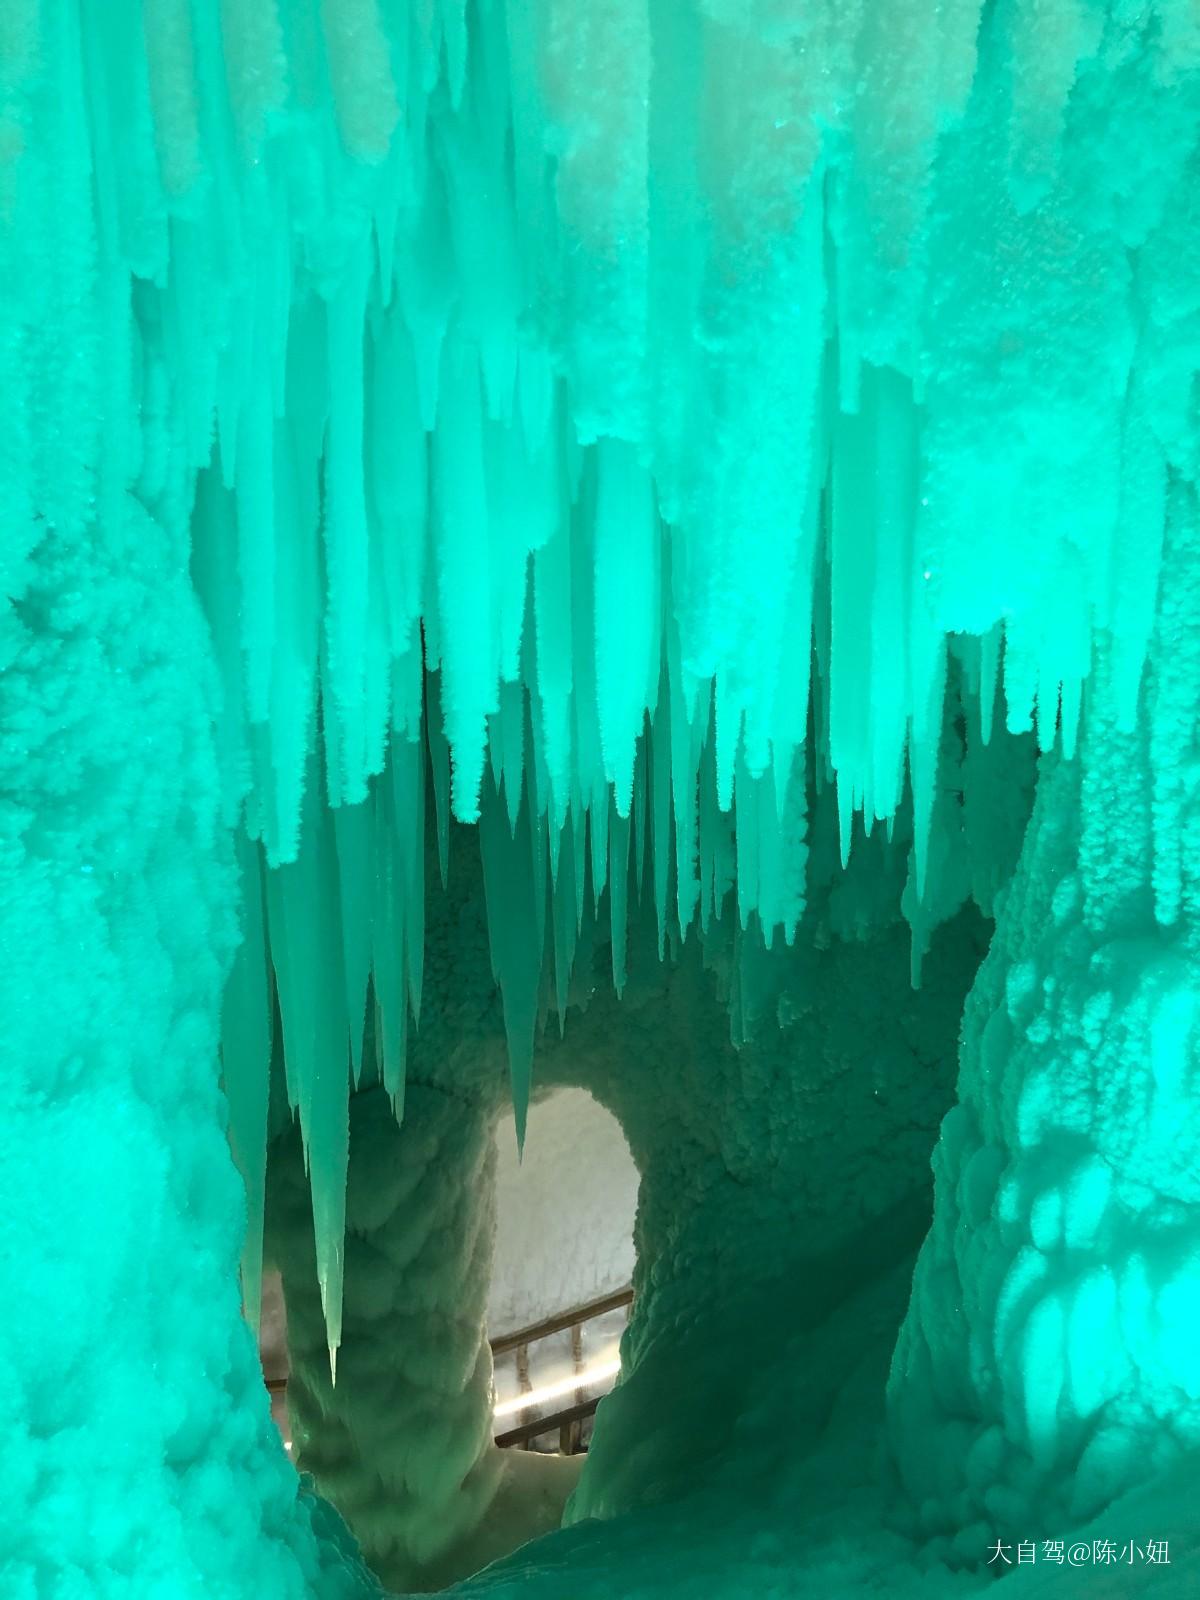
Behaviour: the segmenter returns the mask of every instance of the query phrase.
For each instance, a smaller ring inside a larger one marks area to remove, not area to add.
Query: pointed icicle
[[[396,780],[392,763],[374,786],[374,798],[380,813],[375,831],[376,852],[375,907],[373,922],[372,980],[376,1009],[375,1029],[377,1058],[380,1077],[400,1121],[403,1094],[407,1033],[407,1009],[405,1001],[404,962],[407,939],[403,915],[402,874],[397,868],[396,857],[402,846],[400,831],[392,825],[393,791]]]
[[[269,716],[272,663],[277,646],[275,607],[276,583],[276,515],[274,433],[270,393],[266,383],[252,386],[240,414],[236,492],[240,578],[247,713],[251,723],[265,722]],[[261,347],[256,354],[256,363],[263,363]]]
[[[573,684],[573,717],[572,728],[575,756],[573,767],[572,802],[608,810],[611,791],[605,776],[598,717],[595,672],[595,619],[593,601],[593,559],[586,505],[574,512],[571,523],[572,544],[571,563],[571,613]],[[590,485],[584,485],[589,497]]]
[[[538,880],[532,862],[536,846],[527,805],[520,812],[515,836],[510,832],[503,802],[485,774],[479,828],[492,965],[501,991],[518,1150],[523,1152],[531,1079],[533,1050],[542,967],[542,943],[538,933],[540,920],[535,901]]]
[[[371,968],[373,898],[372,885],[374,856],[374,803],[370,800],[359,805],[338,807],[332,811],[338,870],[348,1037],[354,1084],[360,1082],[367,993]]]
[[[659,961],[665,957],[669,878],[672,861],[671,812],[671,733],[669,697],[663,696],[657,712],[655,724],[647,734],[645,745],[649,756],[652,811],[650,842],[657,930],[657,944]]]
[[[720,670],[714,680],[714,720],[715,736],[713,746],[715,762],[715,779],[717,802],[721,811],[729,812],[733,805],[735,775],[737,756],[741,743],[742,711],[730,691],[727,676]]]
[[[573,869],[561,872],[552,898],[554,963],[555,967],[555,996],[561,1036],[564,1029],[571,973],[578,934],[576,883],[575,873]],[[564,842],[573,864],[575,853],[574,839],[577,828],[569,814],[564,827]]]
[[[326,581],[325,647],[322,679],[330,803],[358,803],[365,797],[367,773],[366,694],[366,642],[368,634],[368,530],[364,483],[364,321],[371,255],[365,246],[356,251],[346,278],[328,304],[330,394],[336,399],[330,408],[325,463],[325,547]]]
[[[829,761],[836,775],[841,861],[844,868],[849,859],[854,808],[863,791],[870,765],[871,605],[875,573],[876,512],[875,489],[875,385],[868,367],[863,376],[860,412],[838,416],[835,430],[834,473],[830,501],[830,569],[831,573]]]
[[[597,479],[594,532],[595,629],[597,705],[605,774],[614,787],[620,812],[628,811],[637,749],[652,688],[657,686],[660,655],[660,540],[650,478],[631,446],[604,438],[596,445]]]
[[[295,438],[282,423],[277,429],[279,454],[286,465],[276,476],[278,523],[289,532],[278,544],[275,567],[275,607],[277,646],[270,688],[270,721],[257,748],[261,753],[256,764],[269,802],[263,824],[269,865],[296,858],[302,799],[315,732],[317,693],[317,666],[321,628],[321,593],[318,502],[315,467],[311,474],[310,494],[298,482]]]
[[[609,901],[612,955],[612,967],[614,988],[618,997],[622,994],[626,980],[626,954],[627,942],[630,824],[629,816],[622,816],[613,802],[609,823]]]
[[[561,803],[565,803],[569,787],[572,754],[571,699],[573,684],[572,643],[571,532],[567,521],[535,555],[533,570],[537,684],[541,703],[541,735],[552,791]]]
[[[805,869],[807,857],[804,788],[801,779],[796,779],[787,786],[788,799],[782,811],[777,806],[776,789],[769,773],[751,782],[751,792],[747,796],[757,807],[757,824],[755,832],[756,864],[756,909],[767,949],[771,949],[776,928],[782,927],[786,945],[792,945],[804,909]],[[739,797],[738,813],[740,818],[742,805]],[[741,865],[739,837],[739,873]]]
[[[572,846],[571,857],[574,885],[575,920],[576,936],[581,931],[587,899],[587,870],[588,864],[586,812],[581,807],[576,807],[572,812]]]
[[[914,681],[922,686],[921,699],[915,705],[912,731],[909,744],[909,763],[913,802],[913,839],[914,875],[918,899],[924,899],[936,787],[947,658],[945,635],[926,634],[928,651],[914,675]]]
[[[504,680],[514,679],[520,670],[522,637],[528,624],[536,555],[554,536],[561,519],[561,487],[552,450],[544,449],[535,465],[528,457],[521,427],[488,422],[484,428],[488,507],[492,553],[492,613],[499,673]]]
[[[285,937],[282,958],[271,933],[286,1057],[296,1073],[298,1108],[312,1188],[318,1276],[330,1347],[340,1344],[350,1077],[336,847],[330,811],[321,803],[320,774],[313,770],[306,789],[301,848],[296,862],[273,870],[275,896],[268,895],[273,920],[280,914]]]
[[[426,673],[425,726],[434,794],[439,868],[442,888],[447,887],[448,867],[450,792],[450,748],[444,732],[441,707],[441,677]]]
[[[447,345],[443,366],[441,403],[433,443],[438,565],[437,579],[442,658],[441,695],[446,735],[453,753],[452,803],[456,819],[467,822],[478,820],[480,783],[485,758],[486,718],[496,708],[498,656],[493,600],[493,556],[484,468],[483,421],[477,360],[470,348],[457,341]]]
[[[226,987],[223,1005],[221,1046],[224,1086],[229,1105],[229,1137],[246,1188],[247,1220],[241,1262],[243,1300],[248,1320],[257,1337],[261,1310],[263,1233],[272,1011],[262,901],[263,895],[259,849],[239,828],[235,835],[241,890],[243,936]]]
[[[864,822],[868,829],[874,818],[893,815],[902,800],[909,689],[907,673],[912,571],[913,514],[917,499],[917,454],[916,413],[908,380],[887,369],[874,374],[874,566],[869,625],[869,687],[870,759],[862,774],[870,781],[870,803],[864,807]]]
[[[703,725],[695,704],[689,706],[686,696],[676,626],[671,619],[668,628],[666,675],[666,693],[660,695],[660,716],[665,708],[669,715],[672,819],[675,833],[676,909],[680,933],[685,936],[694,916],[700,887],[697,858],[697,789]]]
[[[525,798],[531,838],[531,868],[533,875],[533,893],[536,921],[536,937],[539,950],[544,947],[546,910],[548,891],[547,859],[548,827],[547,820],[537,809],[537,770],[535,762],[526,762]],[[532,707],[527,707],[527,741],[530,735]],[[514,839],[517,832],[512,829]]]
[[[609,856],[609,808],[607,804],[591,807],[587,814],[590,842],[590,855],[593,911],[598,912],[601,898],[608,882]]]
[[[381,577],[386,598],[392,651],[397,656],[410,648],[424,604],[427,549],[428,441],[420,419],[415,366],[410,336],[398,314],[383,317],[373,348],[370,372],[369,480],[380,555]]]
[[[514,830],[523,786],[525,757],[525,728],[529,715],[526,703],[526,692],[522,683],[518,680],[501,684],[500,692],[500,761],[511,826]]]
[[[980,737],[984,745],[990,744],[999,678],[1000,655],[1003,636],[1002,625],[998,623],[980,639],[980,678],[979,691]]]
[[[403,928],[409,1003],[414,1020],[419,1020],[423,979],[425,892],[425,755],[423,742],[416,737],[403,741],[393,741],[391,751],[392,797],[394,810],[397,913]]]
[[[198,474],[192,521],[192,577],[209,621],[217,667],[220,673],[225,714],[216,727],[221,769],[226,773],[222,802],[223,821],[231,828],[239,821],[248,759],[244,711],[243,658],[237,588],[227,580],[237,561],[237,538],[231,497],[221,482],[216,462]]]
[[[757,799],[757,781],[751,777],[746,767],[744,753],[739,751],[736,781],[736,804],[734,810],[736,837],[736,883],[739,925],[743,932],[748,928],[751,914],[756,908],[759,897],[759,809]]]

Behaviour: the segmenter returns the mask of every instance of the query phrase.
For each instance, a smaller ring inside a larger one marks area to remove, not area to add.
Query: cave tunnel
[[[1021,1594],[1200,1596],[1200,292],[1200,12],[1184,0],[0,0],[0,792],[3,808],[0,1120],[0,1600],[374,1600],[414,1594],[590,1600],[972,1596],[999,1580]],[[554,1338],[571,1364],[530,1374]]]

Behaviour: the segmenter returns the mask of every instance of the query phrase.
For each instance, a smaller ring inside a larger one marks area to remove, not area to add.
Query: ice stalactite
[[[1194,849],[1200,830],[1196,685],[1200,656],[1200,525],[1194,488],[1174,479],[1167,488],[1167,533],[1157,613],[1135,728],[1124,727],[1121,676],[1106,645],[1087,691],[1080,756],[1047,758],[1018,870],[1000,902],[996,937],[967,1005],[958,1103],[944,1121],[935,1156],[935,1219],[915,1275],[912,1306],[895,1355],[890,1387],[895,1458],[925,1533],[965,1560],[974,1559],[981,1527],[1001,1524],[1036,1534],[1090,1517],[1137,1478],[1162,1470],[1200,1442],[1200,1359],[1193,1333],[1200,1288],[1200,1132],[1195,974],[1200,936],[1200,893]]]
[[[592,18],[567,0],[422,9],[391,0],[336,0],[197,15],[160,2],[139,31],[127,2],[88,22],[84,63],[107,238],[137,287],[121,308],[145,391],[146,469],[195,488],[192,561],[223,671],[226,804],[265,852],[268,938],[286,1032],[348,1036],[347,1066],[296,1062],[288,1085],[309,1144],[334,1345],[346,1111],[368,967],[399,1108],[406,1036],[417,1015],[422,888],[409,869],[426,782],[439,822],[482,819],[493,880],[504,811],[535,888],[518,919],[552,950],[562,990],[585,894],[609,891],[615,981],[622,981],[627,858],[648,877],[664,929],[712,924],[735,882],[739,922],[767,943],[794,939],[807,894],[810,773],[836,792],[841,850],[911,806],[914,967],[941,912],[927,878],[946,857],[939,771],[948,672],[979,643],[966,714],[1072,752],[1098,629],[1107,635],[1122,721],[1132,718],[1150,618],[1166,462],[1189,475],[1189,382],[1200,332],[1173,265],[1191,250],[1200,43],[1184,5],[1067,7],[1053,20],[1032,4],[774,7],[627,2]],[[538,953],[496,922],[496,965],[510,1019],[515,1099],[525,1100]],[[326,907],[357,880],[340,929],[281,931],[310,888]],[[302,971],[326,968],[340,939],[346,991],[318,1016]]]

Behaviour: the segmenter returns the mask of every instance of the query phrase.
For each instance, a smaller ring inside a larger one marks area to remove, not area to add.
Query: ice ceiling
[[[1148,1438],[1190,1449],[1200,1437],[1198,1116],[1193,1023],[1197,945],[1200,365],[1200,12],[1181,0],[113,0],[0,2],[0,470],[7,997],[10,1226],[44,1296],[95,1338],[120,1339],[147,1291],[126,1235],[196,1256],[175,1289],[180,1321],[209,1299],[239,1222],[218,1136],[216,1041],[250,1213],[242,1274],[257,1303],[273,1048],[301,1131],[312,1192],[317,1277],[330,1353],[340,1344],[351,1086],[377,1075],[399,1117],[424,980],[427,816],[443,862],[455,823],[475,824],[519,1128],[547,1007],[566,1015],[579,945],[609,944],[612,984],[625,986],[631,897],[652,906],[660,957],[698,941],[746,1040],[776,961],[813,938],[868,939],[905,915],[915,977],[938,929],[972,900],[998,930],[966,1009],[958,1096],[935,1155],[935,1205],[888,1391],[896,1472],[930,1535],[978,1534],[982,1487],[1019,1445],[1007,1508],[1032,1506],[1074,1464],[1092,1488],[1061,1505],[1081,1517],[1131,1482]],[[259,1500],[214,1478],[196,1502],[236,1506],[244,1576],[196,1578],[161,1531],[141,1569],[89,1520],[67,1562],[12,1556],[16,1597],[101,1594],[173,1595],[359,1593],[283,1461],[255,1434]],[[224,1462],[251,1367],[227,1327],[214,1363],[190,1353],[121,1451],[138,1460]],[[47,1362],[103,1438],[173,1334],[141,1327],[103,1383],[64,1328]],[[57,1402],[18,1351],[7,1426],[57,1439]],[[103,1199],[111,1236],[83,1276],[68,1244]],[[33,1214],[47,1174],[59,1188],[53,1217]]]

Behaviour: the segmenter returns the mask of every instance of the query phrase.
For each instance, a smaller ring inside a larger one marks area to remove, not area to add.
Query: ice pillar
[[[141,508],[114,498],[101,521],[42,531],[31,552],[22,602],[26,623],[5,683],[7,707],[25,701],[29,733],[20,779],[5,785],[16,813],[43,819],[9,836],[6,847],[0,999],[5,1025],[0,1081],[1,1292],[8,1310],[0,1330],[0,1467],[7,1507],[3,1591],[12,1598],[72,1592],[97,1600],[126,1595],[331,1597],[365,1593],[348,1572],[326,1571],[307,1502],[272,1430],[252,1338],[240,1315],[235,1268],[245,1220],[241,1186],[224,1137],[217,1065],[219,995],[235,933],[227,846],[218,847],[215,764],[208,731],[204,629],[184,576],[179,545]],[[70,698],[80,713],[71,760],[63,761],[56,721],[43,713]],[[150,661],[122,621],[131,613],[159,644]],[[89,627],[67,621],[86,591]]]
[[[271,1426],[252,1338],[240,1314],[235,1269],[245,1222],[243,1192],[226,1143],[217,1051],[221,994],[236,936],[231,848],[219,818],[219,778],[212,731],[216,699],[211,643],[188,577],[187,488],[163,466],[168,434],[139,419],[155,381],[134,315],[135,291],[113,241],[113,147],[94,131],[79,49],[100,50],[88,7],[5,7],[0,52],[0,276],[6,287],[0,355],[0,662],[0,943],[0,1296],[0,1468],[5,1510],[0,1587],[11,1600],[46,1596],[335,1600],[375,1592],[367,1576],[316,1531],[330,1520],[304,1495]]]
[[[291,1136],[271,1158],[268,1245],[283,1272],[292,1367],[289,1395],[296,1459],[349,1522],[374,1570],[395,1590],[427,1590],[464,1575],[554,1525],[575,1473],[567,1473],[558,1489],[511,1504],[507,1485],[512,1461],[492,1444],[491,1354],[484,1324],[494,1236],[495,1164],[491,1106],[416,1080],[408,1084],[403,1125],[398,1128],[387,1093],[376,1088],[352,1097],[342,1343],[333,1383],[315,1267],[311,1206],[298,1138]]]
[[[1200,1102],[1197,1097],[1196,961],[1200,927],[1196,847],[1200,818],[1194,687],[1200,662],[1200,555],[1194,491],[1177,483],[1169,496],[1167,543],[1154,632],[1136,724],[1124,727],[1111,691],[1110,652],[1102,646],[1078,760],[1047,757],[1018,871],[1001,905],[995,938],[966,1007],[958,1095],[935,1150],[936,1218],[920,1258],[890,1381],[891,1435],[900,1475],[927,1535],[961,1539],[965,1557],[977,1558],[982,1525],[1028,1539],[1091,1515],[1200,1439],[1200,1348],[1194,1334],[1200,1303]]]

